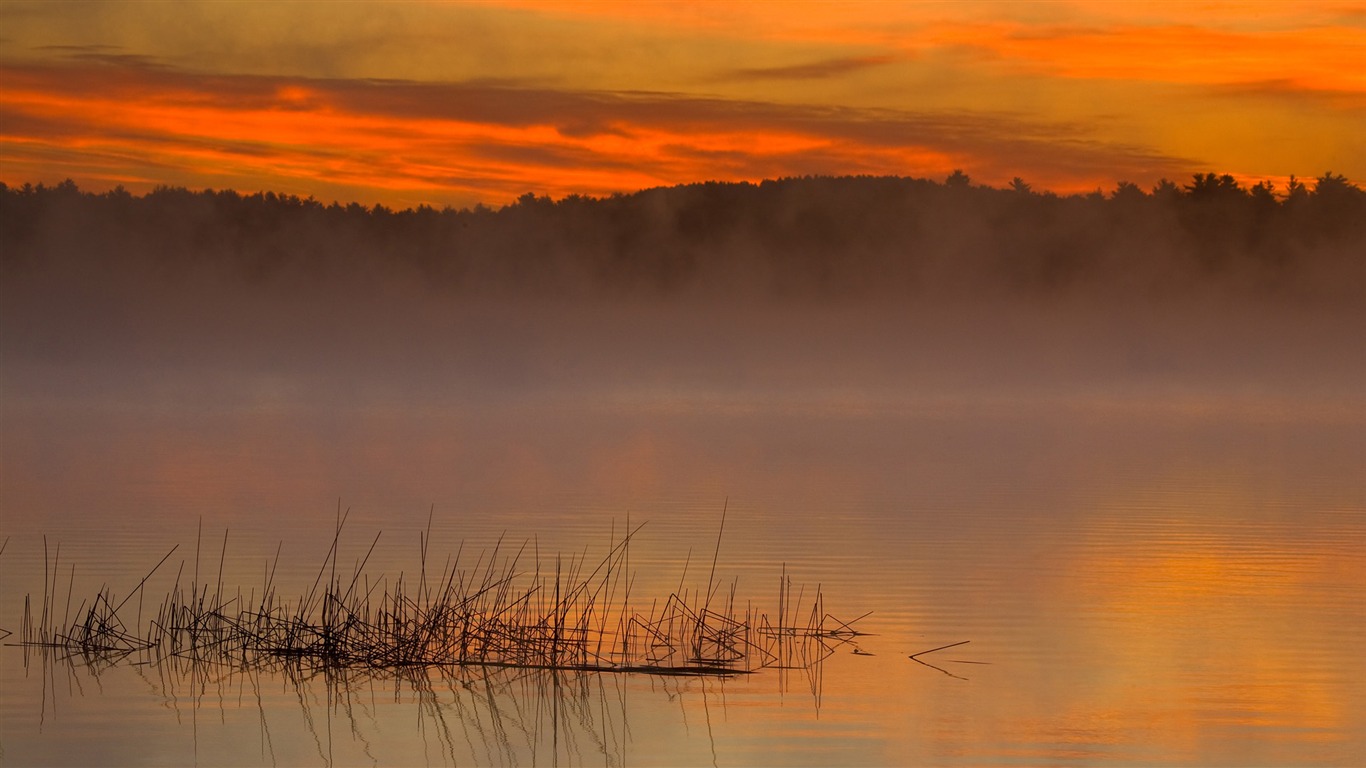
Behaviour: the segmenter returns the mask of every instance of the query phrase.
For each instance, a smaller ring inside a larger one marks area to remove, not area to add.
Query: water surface
[[[0,759],[9,764],[305,765],[310,764],[924,764],[1351,765],[1366,761],[1366,611],[1358,594],[1366,578],[1366,424],[1359,349],[1322,341],[1327,320],[1146,328],[1140,335],[1038,315],[1012,325],[927,319],[878,336],[865,316],[713,318],[688,327],[648,313],[626,323],[606,312],[556,323],[485,314],[481,329],[388,351],[384,342],[276,354],[268,342],[232,357],[172,338],[146,342],[155,366],[83,353],[55,360],[10,348],[3,403],[0,629],[18,631],[25,597],[43,593],[44,550],[77,604],[104,585],[125,596],[170,548],[180,547],[147,586],[157,600],[183,567],[250,591],[279,548],[281,590],[306,590],[326,554],[339,507],[350,510],[340,560],[354,563],[381,533],[367,570],[378,578],[412,572],[430,514],[434,552],[489,552],[502,537],[541,553],[601,556],[626,525],[645,524],[631,550],[638,599],[703,586],[720,531],[717,575],[754,603],[773,607],[782,573],[824,596],[828,610],[868,633],[815,667],[714,680],[443,669],[300,675],[288,669],[121,663],[0,650]],[[965,639],[961,646],[913,660],[908,655]]]

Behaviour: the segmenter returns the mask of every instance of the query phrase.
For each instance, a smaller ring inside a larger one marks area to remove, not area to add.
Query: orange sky
[[[1342,173],[1360,184],[1366,175],[1366,2],[863,3],[367,2],[335,3],[243,2],[228,3],[0,2],[0,179],[10,184],[74,179],[84,188],[145,190],[157,184],[275,191],[396,206],[502,204],[523,193],[596,195],[701,180],[748,180],[804,174],[897,174],[938,178],[959,167],[978,181],[1000,186],[1017,174],[1038,187],[1070,193],[1214,170],[1250,179]]]

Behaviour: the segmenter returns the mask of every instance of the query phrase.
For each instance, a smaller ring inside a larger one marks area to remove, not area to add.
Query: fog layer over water
[[[1020,394],[1056,388],[1130,390],[1215,387],[1221,394],[1304,395],[1322,388],[1350,393],[1363,372],[1359,336],[1366,313],[1366,193],[1330,174],[1283,200],[1211,175],[1146,194],[1129,185],[1106,197],[1067,198],[973,187],[961,175],[941,184],[911,179],[814,179],[654,190],[606,200],[526,198],[500,211],[394,211],[322,205],[294,198],[162,190],[143,197],[81,194],[74,187],[3,189],[3,349],[9,392],[174,398],[178,393],[227,404],[281,397],[335,397],[345,403],[552,395],[588,389],[633,396],[753,390],[764,397],[949,393],[986,389]]]

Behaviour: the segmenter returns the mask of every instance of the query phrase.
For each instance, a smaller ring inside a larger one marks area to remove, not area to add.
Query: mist
[[[901,178],[805,178],[750,184],[698,184],[599,199],[525,197],[501,209],[395,211],[277,196],[162,188],[145,196],[83,193],[72,184],[0,189],[5,399],[106,397],[229,407],[308,402],[350,407],[369,404],[476,403],[580,396],[638,403],[737,402],[772,408],[788,399],[888,409],[910,397],[982,396],[1139,398],[1199,393],[1205,398],[1352,397],[1366,377],[1360,336],[1366,311],[1366,193],[1332,173],[1279,197],[1266,184],[1249,189],[1212,174],[1146,191],[1122,183],[1113,193],[1068,197],[1037,193],[1021,182],[1006,190],[978,187],[959,173],[942,182]]]

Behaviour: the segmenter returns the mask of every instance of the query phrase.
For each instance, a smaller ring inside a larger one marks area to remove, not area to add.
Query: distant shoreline
[[[9,284],[50,277],[65,288],[88,280],[93,293],[160,283],[256,293],[270,287],[303,293],[346,284],[361,292],[426,290],[470,296],[573,297],[773,297],[802,299],[1091,295],[1149,298],[1208,291],[1358,303],[1366,285],[1366,191],[1331,172],[1278,193],[1268,182],[1244,188],[1231,175],[1197,174],[1185,186],[1165,181],[1148,191],[1123,182],[1112,193],[1063,196],[1036,192],[1020,180],[1006,190],[977,185],[957,171],[943,182],[901,177],[804,177],[750,184],[714,182],[653,189],[603,198],[571,196],[557,201],[529,194],[502,208],[404,210],[324,203],[288,195],[160,187],[139,197],[122,190],[84,193],[75,184],[0,186],[0,270]]]

